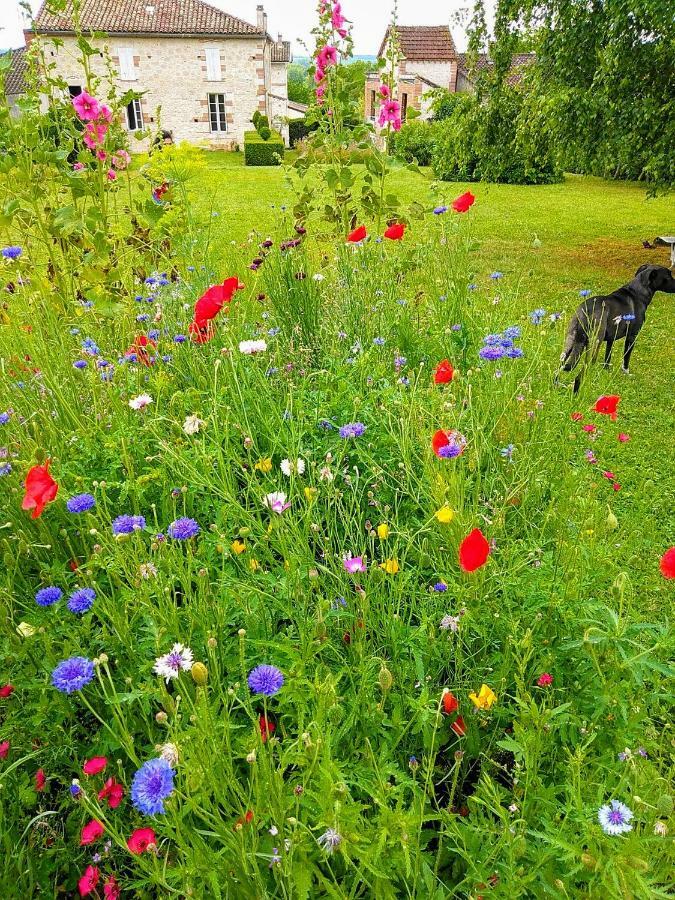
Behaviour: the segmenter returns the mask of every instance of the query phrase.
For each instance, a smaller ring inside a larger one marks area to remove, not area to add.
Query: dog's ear
[[[651,264],[644,264],[639,267],[635,273],[635,277],[641,273],[649,268],[650,268]]]

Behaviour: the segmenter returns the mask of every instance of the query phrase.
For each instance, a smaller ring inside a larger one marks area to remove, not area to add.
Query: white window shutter
[[[206,48],[205,53],[206,58],[207,78],[208,81],[221,81],[222,79],[220,51],[218,48]]]
[[[120,72],[120,79],[124,81],[132,81],[136,80],[136,75],[134,63],[134,54],[132,49],[128,48],[118,48],[118,53]]]

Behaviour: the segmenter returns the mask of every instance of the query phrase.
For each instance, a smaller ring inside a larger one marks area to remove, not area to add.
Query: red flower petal
[[[454,200],[452,204],[452,209],[459,213],[465,213],[474,203],[476,198],[469,190]]]
[[[443,707],[445,714],[450,715],[457,710],[459,705],[457,700],[455,696],[449,691],[444,694],[442,699]]]
[[[83,766],[83,772],[87,775],[93,775],[98,774],[106,768],[108,760],[103,756],[98,756],[86,761]]]
[[[95,890],[99,880],[99,870],[95,866],[89,865],[77,883],[81,897],[87,896]]]
[[[466,727],[464,722],[463,717],[459,716],[451,725],[451,729],[457,736],[461,737],[466,734]]]
[[[434,375],[434,380],[435,384],[444,384],[452,382],[454,375],[454,368],[447,358],[440,362],[436,368]]]
[[[25,482],[25,494],[22,504],[22,510],[33,510],[32,519],[38,518],[42,513],[46,504],[54,500],[58,492],[58,484],[49,473],[50,459],[46,459],[44,465],[37,465],[32,467],[27,474]]]
[[[6,684],[0,688],[0,698],[6,698],[10,696],[14,691],[14,686],[10,684]]]
[[[470,533],[462,542],[459,549],[459,564],[462,570],[466,572],[472,572],[480,568],[486,563],[490,553],[490,545],[480,529],[474,528]]]
[[[358,243],[364,240],[367,236],[367,231],[365,226],[358,227],[349,234],[347,238],[347,242],[354,243]]]
[[[600,414],[609,415],[614,422],[617,418],[617,408],[621,398],[617,395],[604,395],[599,397],[592,410]]]
[[[43,769],[39,769],[35,775],[35,790],[39,792],[44,791],[46,784],[46,777]]]
[[[660,569],[661,573],[665,578],[670,579],[675,578],[675,545],[666,551],[660,561]]]
[[[80,846],[86,846],[93,843],[103,835],[105,828],[99,821],[93,819],[82,828],[81,835]]]
[[[437,430],[434,434],[432,438],[432,445],[433,451],[438,457],[440,448],[447,446],[448,440],[447,432],[443,430]]]
[[[394,223],[387,228],[384,233],[384,237],[393,240],[400,240],[403,238],[405,230],[405,225],[401,223]]]
[[[147,850],[150,845],[156,845],[156,835],[152,828],[147,827],[145,828],[139,828],[134,831],[127,842],[127,846],[131,853],[137,854],[141,854]]]

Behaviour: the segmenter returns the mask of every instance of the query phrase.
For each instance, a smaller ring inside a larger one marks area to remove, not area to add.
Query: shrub
[[[412,162],[416,160],[419,165],[430,166],[437,130],[436,126],[424,121],[416,121],[404,125],[399,132],[393,134],[390,148],[393,155],[407,162]]]
[[[258,131],[259,136],[261,137],[263,141],[267,141],[271,138],[272,133],[271,129],[267,126],[262,126]]]
[[[518,184],[551,183],[560,180],[561,174],[544,114],[537,97],[511,87],[506,87],[482,102],[469,95],[454,103],[452,112],[438,124],[432,156],[432,163],[436,176],[442,180],[485,181]]]
[[[308,124],[306,119],[298,119],[289,121],[289,139],[290,145],[293,149],[298,143],[318,128],[318,123]]]
[[[256,131],[246,131],[244,137],[244,152],[246,165],[255,166],[273,166],[280,165],[284,155],[284,144],[282,136],[278,132],[267,129],[270,133],[269,139],[265,139]]]

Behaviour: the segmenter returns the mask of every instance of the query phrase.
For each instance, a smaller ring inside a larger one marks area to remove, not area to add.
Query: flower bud
[[[256,752],[257,751],[253,750],[246,757],[246,759],[247,763],[252,764],[256,761]]]
[[[616,516],[608,506],[608,515],[606,521],[606,525],[609,531],[613,531],[617,529],[619,524],[618,520]]]
[[[191,668],[191,675],[195,684],[202,686],[206,685],[208,681],[208,669],[202,662],[195,662]]]
[[[590,854],[584,852],[581,856],[581,861],[584,866],[588,869],[595,871],[598,865],[596,858]]]
[[[207,641],[207,645],[209,649],[215,649],[217,646],[217,639],[213,637],[210,637]]]
[[[385,540],[389,537],[390,531],[389,527],[387,523],[382,523],[377,526],[377,535],[380,540]]]
[[[393,687],[393,675],[384,664],[379,671],[378,679],[378,683],[382,691],[386,693]]]
[[[166,724],[168,720],[168,714],[163,710],[161,710],[156,713],[155,719],[158,724]]]

